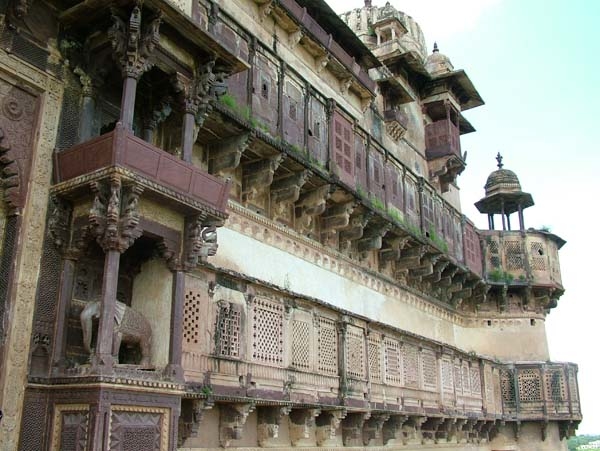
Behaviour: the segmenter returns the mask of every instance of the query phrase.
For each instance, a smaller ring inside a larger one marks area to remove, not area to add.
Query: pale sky
[[[567,241],[560,254],[563,281],[566,291],[548,317],[547,326],[551,360],[556,361],[572,361],[579,365],[579,381],[584,419],[577,434],[600,434],[600,388],[595,380],[600,374],[600,301],[594,285],[600,248],[594,225],[599,218],[594,206],[600,193],[600,160],[597,149],[600,121],[600,83],[598,56],[600,41],[600,0],[392,0],[392,5],[413,17],[422,27],[429,50],[436,40],[441,52],[450,57],[456,69],[465,69],[487,105],[465,112],[466,116],[478,131],[461,137],[462,149],[468,151],[467,168],[459,178],[463,210],[481,228],[487,228],[487,218],[477,212],[473,204],[484,195],[483,186],[489,173],[496,169],[495,155],[499,150],[504,156],[505,168],[513,170],[519,177],[523,190],[533,195],[535,206],[524,211],[526,227],[549,226],[553,232]],[[363,5],[363,0],[327,0],[334,10],[341,13]],[[373,5],[384,6],[386,0],[373,0]]]

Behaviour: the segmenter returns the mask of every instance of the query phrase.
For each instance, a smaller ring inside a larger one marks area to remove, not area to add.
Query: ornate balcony
[[[401,111],[394,109],[384,110],[384,120],[386,124],[386,129],[391,138],[395,141],[400,140],[404,135],[408,128],[408,119],[405,113]]]
[[[118,125],[115,130],[61,152],[55,153],[55,192],[68,193],[72,196],[83,189],[87,189],[90,182],[104,178],[115,172],[140,184],[155,197],[159,199],[168,199],[184,210],[203,210],[217,217],[224,218],[229,192],[229,182],[211,175],[133,135],[131,132]]]

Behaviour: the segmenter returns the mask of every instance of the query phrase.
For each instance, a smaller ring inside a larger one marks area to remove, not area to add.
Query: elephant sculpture
[[[114,319],[112,355],[118,357],[121,342],[139,344],[142,356],[140,363],[141,366],[150,366],[150,361],[152,330],[150,324],[144,316],[140,313],[121,302],[116,301]],[[80,315],[80,319],[83,333],[83,344],[84,348],[88,353],[92,353],[91,343],[92,333],[92,319],[100,317],[102,305],[101,301],[92,301],[87,303]]]

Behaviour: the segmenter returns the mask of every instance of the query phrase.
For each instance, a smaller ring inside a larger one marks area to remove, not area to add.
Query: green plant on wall
[[[487,278],[492,281],[495,282],[504,282],[508,284],[512,283],[514,279],[514,275],[505,271],[501,269],[494,269],[487,274]]]
[[[440,249],[444,252],[447,253],[449,248],[447,244],[444,239],[438,236],[433,226],[430,226],[429,233],[429,239]]]

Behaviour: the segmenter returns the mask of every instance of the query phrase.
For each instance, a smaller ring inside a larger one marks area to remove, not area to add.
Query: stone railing
[[[482,240],[484,253],[484,270],[486,279],[492,283],[502,283],[553,287],[557,289],[562,289],[562,283],[558,255],[558,250],[565,242],[558,237],[550,233],[530,229],[526,232],[514,231],[479,231]]]
[[[69,181],[108,168],[120,167],[129,170],[155,185],[166,187],[169,191],[210,207],[217,212],[224,212],[228,201],[230,185],[225,180],[211,175],[190,163],[188,163],[141,139],[117,124],[115,130],[55,154],[55,182],[59,183]]]

